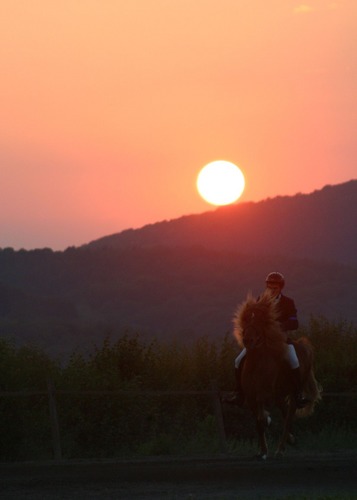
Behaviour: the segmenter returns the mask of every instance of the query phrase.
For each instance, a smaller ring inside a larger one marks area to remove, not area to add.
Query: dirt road
[[[307,499],[332,498],[357,499],[357,453],[292,457],[281,459],[271,459],[266,462],[258,462],[249,458],[220,457],[216,458],[177,459],[167,458],[131,461],[65,461],[58,463],[30,463],[0,464],[0,495],[2,500],[76,499],[118,499],[122,500],[145,499],[173,499],[177,500],[230,499],[240,500],[261,499],[303,498]]]

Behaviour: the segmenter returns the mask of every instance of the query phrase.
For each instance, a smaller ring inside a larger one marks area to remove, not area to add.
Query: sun
[[[245,187],[245,180],[242,171],[234,164],[230,162],[222,160],[218,160],[210,163],[202,168],[198,175],[196,184],[199,193],[204,200],[211,204],[220,206],[233,203],[239,199],[243,192]]]

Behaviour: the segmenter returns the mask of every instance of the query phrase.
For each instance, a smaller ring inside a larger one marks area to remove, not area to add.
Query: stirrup
[[[298,394],[295,399],[296,403],[296,407],[299,409],[301,409],[303,408],[310,403],[310,400],[309,400],[302,395],[303,394]]]

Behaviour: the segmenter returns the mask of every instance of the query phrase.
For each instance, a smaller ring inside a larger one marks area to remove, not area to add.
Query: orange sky
[[[199,169],[211,160],[224,159],[238,164],[246,177],[246,189],[242,201],[306,192],[356,178],[357,80],[356,64],[357,44],[357,2],[353,0],[328,1],[244,0],[0,0],[0,199],[0,247],[62,249],[128,228],[213,209],[198,196],[195,183]]]

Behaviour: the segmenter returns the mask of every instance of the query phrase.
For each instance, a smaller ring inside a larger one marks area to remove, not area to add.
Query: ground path
[[[287,457],[283,459],[271,458],[265,462],[259,462],[247,457],[185,458],[156,458],[145,460],[62,461],[58,463],[46,462],[6,463],[0,464],[0,496],[2,500],[14,499],[18,500],[117,499],[123,500],[144,499],[200,500],[207,499],[227,500],[301,498],[309,499],[330,498],[357,499],[357,453],[334,453]]]

